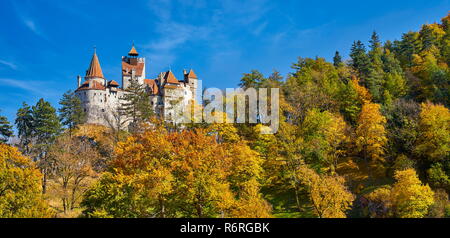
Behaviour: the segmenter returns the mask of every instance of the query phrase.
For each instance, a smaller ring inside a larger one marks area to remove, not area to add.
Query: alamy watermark
[[[200,99],[186,101],[182,100],[173,104],[170,113],[165,113],[165,119],[178,123],[246,123],[259,123],[266,125],[261,131],[262,134],[273,134],[277,132],[279,127],[279,88],[249,88],[245,89],[239,88],[228,88],[224,91],[216,88],[209,88],[200,93]]]

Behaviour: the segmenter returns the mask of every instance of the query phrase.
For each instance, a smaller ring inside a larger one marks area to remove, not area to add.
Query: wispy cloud
[[[56,94],[58,93],[51,90],[50,90],[48,86],[47,87],[43,87],[43,85],[47,85],[50,83],[48,82],[39,81],[21,80],[6,78],[0,78],[0,83],[4,86],[17,88],[26,91],[35,95],[43,96],[47,96]]]
[[[29,15],[25,9],[27,9],[23,6],[18,6],[19,3],[15,1],[11,1],[16,14],[18,17],[27,28],[36,35],[44,39],[48,40],[48,39],[47,35],[43,32],[41,28],[37,26],[36,21]]]
[[[211,55],[212,59],[223,52],[235,51],[241,46],[232,44],[235,40],[236,34],[242,34],[236,29],[247,30],[247,33],[257,36],[263,32],[269,23],[261,20],[270,8],[269,4],[264,0],[255,0],[235,1],[225,0],[218,3],[214,3],[203,0],[177,0],[173,1],[167,0],[151,0],[148,5],[150,10],[155,17],[157,35],[154,35],[152,40],[144,45],[147,52],[147,56],[154,57],[150,59],[164,60],[166,64],[170,64],[176,60],[175,50],[185,46],[192,42],[196,43],[204,41],[205,45],[205,52],[209,48],[214,49]],[[157,56],[164,55],[164,57]]]
[[[18,66],[12,62],[4,60],[1,60],[0,58],[0,64],[4,65],[14,70],[17,70]]]

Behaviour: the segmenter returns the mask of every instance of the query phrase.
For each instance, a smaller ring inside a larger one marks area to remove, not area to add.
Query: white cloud
[[[15,12],[18,17],[27,28],[31,31],[38,36],[48,40],[48,38],[37,25],[35,21],[35,20],[32,19],[25,9],[27,9],[27,8],[23,6],[19,6],[18,4],[22,4],[21,3],[14,1],[12,1]]]
[[[7,66],[10,68],[14,70],[17,70],[18,66],[17,68],[17,65],[11,62],[3,60],[0,59],[0,64]]]
[[[24,90],[31,93],[35,95],[39,95],[46,96],[53,95],[57,92],[54,92],[48,89],[49,87],[49,82],[38,81],[22,80],[13,79],[5,78],[0,78],[0,83],[4,86],[8,87],[12,87]]]

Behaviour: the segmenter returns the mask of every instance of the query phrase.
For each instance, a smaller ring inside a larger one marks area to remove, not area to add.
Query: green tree
[[[394,48],[396,53],[399,57],[400,62],[405,66],[410,67],[412,66],[413,59],[413,55],[417,54],[421,51],[422,47],[422,43],[419,37],[419,33],[415,32],[409,32],[402,35],[402,39],[403,40],[394,42],[395,47]]]
[[[17,128],[18,132],[18,136],[20,140],[20,147],[22,148],[23,152],[25,155],[29,155],[31,151],[30,150],[30,146],[33,140],[34,126],[33,112],[30,106],[23,102],[22,107],[17,110],[15,124]]]
[[[308,111],[308,112],[301,126],[301,134],[304,139],[304,160],[313,166],[313,168],[319,169],[326,169],[332,174],[334,174],[339,160],[343,153],[343,148],[347,138],[345,131],[346,129],[346,125],[342,117],[331,114],[327,111],[321,112],[316,109]]]
[[[352,60],[351,66],[361,75],[359,76],[365,76],[369,74],[369,67],[370,61],[369,57],[366,52],[366,48],[362,42],[358,40],[354,42],[351,48],[350,56]]]
[[[382,89],[384,82],[384,75],[385,73],[383,69],[382,52],[381,43],[378,34],[375,32],[373,32],[370,42],[370,47],[369,56],[370,62],[368,68],[368,73],[367,77],[364,82],[365,85],[369,90],[375,101],[376,102],[381,102],[383,94]]]
[[[120,116],[126,118],[126,121],[130,122],[132,132],[136,132],[139,130],[140,124],[150,119],[153,114],[153,108],[150,101],[150,93],[145,86],[141,84],[136,80],[132,79],[129,86],[126,90],[126,92],[122,98],[121,97],[122,102],[118,110]]]
[[[10,124],[10,123],[5,116],[1,116],[0,114],[0,142],[6,143],[13,134],[12,127]]]
[[[339,67],[343,66],[344,62],[343,64],[342,58],[338,50],[337,52],[336,50],[335,55],[333,58],[333,64],[335,67]]]
[[[262,81],[263,83],[264,79],[264,75],[257,70],[252,70],[251,73],[245,73],[243,76],[239,85],[240,87],[245,89],[250,88],[258,88]]]
[[[67,126],[71,135],[73,130],[76,126],[81,124],[85,122],[86,115],[82,106],[81,101],[72,91],[67,91],[69,92],[64,93],[62,98],[59,103],[60,103],[61,107],[58,111],[60,120],[62,125]]]
[[[49,148],[53,143],[58,135],[61,131],[61,127],[60,122],[56,113],[56,109],[51,106],[51,104],[43,99],[40,99],[36,105],[32,107],[34,135],[36,142],[35,146],[33,147],[36,158],[39,162],[38,164],[40,168],[43,175],[43,193],[46,193],[47,178],[51,170],[51,162],[48,156],[48,152]]]

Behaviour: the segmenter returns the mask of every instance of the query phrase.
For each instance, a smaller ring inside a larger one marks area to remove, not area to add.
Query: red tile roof
[[[133,68],[134,69],[136,70],[136,76],[142,76],[145,63],[137,63],[137,65],[132,65],[126,62],[122,61],[122,71],[123,75],[126,75],[131,76],[131,72]]]
[[[132,48],[128,54],[128,55],[133,56],[138,56],[139,54],[135,48],[134,44],[132,47]]]
[[[88,80],[84,82],[76,91],[89,90],[104,90],[106,89],[102,84],[95,80]]]
[[[191,69],[189,73],[188,74],[188,78],[198,79],[198,78],[193,70]]]
[[[168,73],[167,71],[164,78],[167,83],[175,84],[179,84],[180,83],[176,78],[174,74],[172,73],[173,72],[169,70]]]
[[[104,78],[100,64],[96,52],[94,52],[89,68],[86,73],[86,77],[87,79],[92,78]]]
[[[144,79],[144,83],[148,85],[151,89],[152,90],[152,94],[154,94],[155,95],[159,93],[159,89],[157,84],[155,80],[153,79]]]
[[[112,80],[110,82],[109,80],[108,86],[117,87],[119,87],[119,85],[116,81]]]

